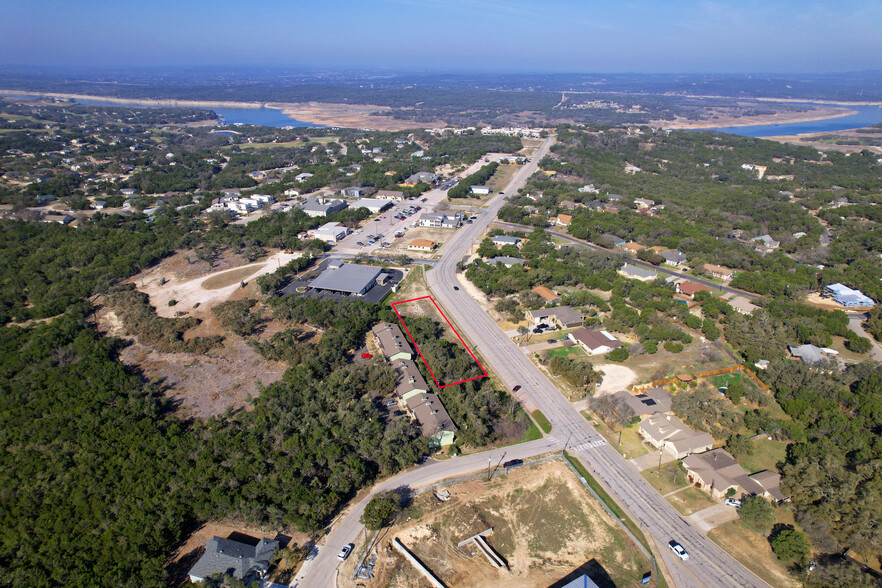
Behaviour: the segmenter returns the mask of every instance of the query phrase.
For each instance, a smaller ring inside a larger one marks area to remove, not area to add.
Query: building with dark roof
[[[719,500],[726,496],[730,488],[735,490],[735,495],[758,495],[778,502],[786,499],[780,488],[780,475],[776,472],[764,471],[749,475],[733,456],[721,448],[690,455],[681,461],[687,473],[687,480]]]
[[[420,424],[422,436],[429,438],[434,446],[441,447],[452,444],[454,439],[456,427],[443,405],[439,397],[433,393],[423,393],[409,396],[404,403],[411,414]]]
[[[490,265],[494,265],[498,263],[502,264],[506,267],[511,267],[514,265],[519,265],[523,266],[526,260],[522,259],[508,256],[497,256],[486,261]]]
[[[372,333],[381,352],[389,362],[401,359],[412,360],[412,349],[410,345],[398,325],[386,322],[382,322],[372,328]]]
[[[309,217],[322,217],[335,212],[345,209],[347,206],[347,202],[339,199],[309,198],[302,204],[301,208]]]
[[[593,330],[585,328],[580,328],[566,335],[570,340],[579,345],[585,350],[588,355],[599,355],[607,353],[612,350],[621,347],[622,343],[605,330]]]
[[[396,394],[405,402],[410,398],[415,395],[429,392],[429,388],[424,378],[415,363],[407,359],[399,359],[391,363],[392,367],[397,370],[397,379]]]
[[[639,394],[634,395],[626,391],[620,391],[613,396],[614,399],[629,407],[635,416],[642,418],[657,413],[667,413],[671,411],[672,399],[670,395],[661,387],[656,387]]]
[[[205,545],[205,552],[188,573],[191,582],[198,583],[216,574],[227,575],[247,582],[264,578],[270,567],[270,561],[279,547],[278,541],[263,538],[254,546],[234,540],[222,538],[215,536]]]
[[[435,174],[430,172],[422,171],[414,174],[407,178],[404,183],[407,185],[415,185],[421,183],[425,183],[431,185],[438,181],[439,177]]]
[[[309,284],[310,288],[344,293],[362,296],[375,285],[377,279],[383,268],[351,264],[345,264],[336,269],[328,268]]]

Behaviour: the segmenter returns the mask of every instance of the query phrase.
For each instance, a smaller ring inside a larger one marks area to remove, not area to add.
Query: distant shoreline
[[[687,119],[681,119],[673,121],[653,121],[663,128],[695,130],[696,129],[708,129],[729,127],[772,126],[779,124],[791,124],[833,119],[855,115],[858,111],[848,110],[844,111],[840,108],[831,108],[825,109],[819,108],[810,113],[803,112],[797,113],[781,113],[770,115],[721,118],[716,120],[691,121]]]
[[[270,106],[271,103],[223,101],[203,101],[168,99],[125,98],[52,92],[42,92],[0,89],[0,95],[21,95],[30,96],[107,102],[113,104],[133,104],[147,106],[159,106],[205,108],[246,108],[250,109],[273,108],[283,110],[277,106]]]

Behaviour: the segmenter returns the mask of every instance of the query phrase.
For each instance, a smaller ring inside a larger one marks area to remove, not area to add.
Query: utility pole
[[[659,460],[658,464],[657,473],[660,474],[660,468],[662,460],[662,457],[664,445],[663,446],[659,448]]]
[[[570,432],[564,446],[562,450],[562,455],[564,454],[570,440],[572,436],[572,431],[570,431]]]
[[[491,457],[488,457],[488,481],[490,481],[491,477]]]

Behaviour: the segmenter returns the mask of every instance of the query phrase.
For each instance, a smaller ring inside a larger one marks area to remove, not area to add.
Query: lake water
[[[745,136],[756,137],[762,137],[811,133],[822,133],[870,126],[882,122],[882,108],[875,106],[852,106],[840,106],[846,111],[857,111],[855,115],[805,122],[718,128],[714,130]],[[800,104],[815,106],[830,106],[841,107],[836,105],[805,102]]]
[[[205,108],[216,112],[228,125],[237,123],[277,127],[324,127],[325,125],[296,120],[285,115],[281,110],[269,108]],[[76,103],[87,105],[133,107],[162,107],[134,103],[116,102],[110,102],[102,100],[75,100]],[[11,98],[29,100],[39,100],[40,96],[7,94]]]

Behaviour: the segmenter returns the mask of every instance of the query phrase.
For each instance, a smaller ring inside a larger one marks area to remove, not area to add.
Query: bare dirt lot
[[[296,255],[279,253],[257,263],[242,265],[244,261],[237,255],[224,255],[215,261],[213,268],[203,261],[195,261],[191,251],[177,254],[129,280],[150,296],[150,301],[159,316],[173,317],[175,312],[184,311],[202,322],[184,335],[186,339],[199,336],[223,335],[225,339],[222,345],[204,354],[166,353],[140,343],[136,337],[127,336],[122,322],[112,310],[103,307],[96,315],[99,331],[131,341],[119,354],[125,364],[138,367],[146,378],[159,384],[167,397],[175,403],[175,412],[179,417],[204,419],[225,412],[229,406],[234,409],[247,408],[249,398],[258,396],[261,386],[267,386],[281,378],[287,367],[284,363],[264,360],[241,338],[228,332],[218,323],[211,309],[222,301],[259,297],[253,278],[286,263]],[[271,322],[266,328],[264,336],[281,327]],[[168,300],[178,300],[177,305],[169,306]],[[242,280],[249,280],[245,288],[241,286]],[[167,282],[160,286],[161,277]]]
[[[510,474],[497,475],[490,483],[483,479],[450,486],[451,499],[441,504],[430,491],[417,496],[406,514],[407,520],[384,531],[378,541],[374,586],[421,587],[427,585],[424,579],[390,544],[396,536],[449,587],[471,586],[507,588],[514,586],[528,588],[549,586],[587,563],[589,575],[601,586],[637,586],[640,577],[650,564],[581,485],[574,474],[559,460],[533,466],[514,469]],[[458,548],[459,541],[491,528],[494,532],[486,536],[487,542],[508,563],[508,568],[496,569],[470,544]],[[341,586],[355,586],[350,580],[355,563],[349,562],[341,576]]]
[[[431,122],[418,122],[385,116],[376,113],[392,110],[388,107],[374,105],[308,102],[304,103],[284,103],[272,104],[267,106],[282,109],[283,113],[295,119],[333,127],[364,128],[393,131],[419,127],[445,126],[443,122],[439,121]]]

